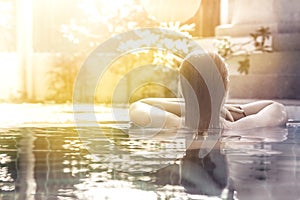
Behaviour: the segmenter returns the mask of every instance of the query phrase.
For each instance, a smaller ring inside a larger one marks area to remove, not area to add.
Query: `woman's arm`
[[[160,108],[157,106],[153,106],[143,102],[144,101],[138,101],[131,104],[129,110],[129,116],[131,121],[138,126],[156,128],[179,128],[181,125],[181,117],[180,117],[173,113],[167,111],[162,108]],[[165,103],[164,101],[163,104]]]
[[[258,113],[265,108],[271,105],[271,107],[276,106],[282,105],[278,103],[270,100],[262,100],[260,101],[252,102],[247,104],[241,105],[240,104],[241,110],[242,108],[247,116],[254,114],[256,114]]]
[[[243,111],[244,111],[245,115],[245,117],[243,117],[233,122],[225,121],[225,127],[232,129],[247,129],[259,127],[278,126],[283,125],[286,123],[287,119],[287,115],[285,107],[281,104],[277,102],[271,101],[257,101],[259,102],[255,102],[243,105],[240,106]]]
[[[147,103],[146,104],[157,107],[166,111],[174,114],[178,116],[181,116],[184,111],[184,100],[181,98],[146,98],[139,101],[145,103]]]

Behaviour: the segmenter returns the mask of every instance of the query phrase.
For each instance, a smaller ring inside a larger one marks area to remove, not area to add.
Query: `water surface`
[[[206,156],[199,158],[199,149],[186,150],[188,142],[193,138],[191,134],[173,136],[171,132],[160,133],[168,137],[145,138],[133,137],[130,132],[128,124],[105,124],[99,132],[99,127],[53,127],[45,126],[5,128],[0,129],[0,193],[1,199],[128,199],[189,199],[299,199],[300,193],[300,164],[299,160],[300,146],[300,128],[296,126],[265,128],[234,132],[226,132],[219,142],[212,147]],[[79,129],[81,134],[77,134]]]

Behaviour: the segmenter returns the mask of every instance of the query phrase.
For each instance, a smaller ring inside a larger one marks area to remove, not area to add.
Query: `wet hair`
[[[229,78],[227,65],[225,61],[218,53],[208,52],[208,54],[212,59],[214,62],[216,66],[219,71],[220,75],[221,75],[224,86],[225,91],[228,92],[228,88]]]
[[[209,128],[220,128],[219,116],[221,108],[228,90],[228,70],[224,61],[217,53],[201,51],[200,50],[189,53],[184,59],[180,67],[180,79],[181,91],[185,101],[185,126],[201,131],[205,131]],[[200,112],[200,118],[198,117]]]
[[[195,150],[188,150],[189,155],[187,155],[180,160],[180,164],[171,164],[152,173],[155,177],[155,183],[159,185],[182,185],[184,188],[186,193],[199,195],[220,196],[222,192],[226,187],[228,182],[228,164],[225,155],[220,152],[221,149],[215,148],[208,154],[202,158],[198,158],[198,151],[194,149]]]

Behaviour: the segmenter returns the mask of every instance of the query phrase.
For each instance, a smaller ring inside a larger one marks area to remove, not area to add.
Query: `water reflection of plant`
[[[254,32],[250,34],[251,38],[247,41],[242,43],[234,43],[227,37],[218,39],[216,45],[219,54],[226,59],[228,59],[232,57],[233,56],[239,55],[243,56],[243,60],[238,61],[239,65],[238,72],[247,74],[249,73],[250,64],[250,60],[249,58],[250,54],[257,52],[272,52],[272,48],[267,42],[270,38],[271,37],[271,33],[269,29],[269,27],[261,27]]]
[[[79,6],[81,8],[83,17],[79,19],[72,19],[69,24],[62,24],[61,31],[65,38],[71,42],[75,46],[78,51],[74,54],[70,54],[66,56],[62,56],[60,60],[57,60],[55,67],[49,73],[49,90],[51,91],[49,97],[53,98],[57,101],[61,102],[66,101],[70,101],[72,96],[70,90],[71,86],[74,82],[75,75],[73,76],[80,65],[90,52],[102,42],[112,36],[124,32],[138,28],[153,27],[159,27],[168,28],[189,35],[189,31],[193,29],[193,25],[186,25],[182,26],[178,23],[168,23],[160,24],[150,17],[137,0],[129,0],[118,2],[120,7],[107,7],[107,1],[98,1],[82,0]],[[158,51],[149,53],[148,58],[149,64],[155,64],[159,63],[165,66],[179,67],[178,60],[176,56],[169,55],[170,52]],[[133,55],[129,55],[122,63],[118,61],[113,71],[112,76],[116,77],[117,76],[123,75],[135,66],[141,66],[141,57],[137,54]],[[168,47],[169,44],[175,45],[174,48],[186,48],[186,43],[175,39],[163,40],[159,40],[162,38],[157,38],[152,45],[159,47]],[[170,70],[165,70],[161,71],[157,70],[154,74],[165,79],[176,79],[172,74],[168,78]],[[161,91],[157,90],[155,94],[149,94],[159,96]],[[143,41],[135,41],[140,43],[143,47]],[[80,59],[76,54],[81,55]]]

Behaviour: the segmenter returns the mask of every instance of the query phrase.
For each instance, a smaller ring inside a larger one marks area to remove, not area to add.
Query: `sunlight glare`
[[[92,181],[82,183],[75,186],[79,191],[83,191],[82,192],[75,194],[81,199],[107,199],[116,200],[123,199],[126,197],[130,197],[131,200],[140,200],[141,198],[145,200],[153,200],[157,199],[157,195],[152,191],[144,191],[139,189],[135,189],[132,183],[124,181],[112,180],[111,181],[101,182],[103,183],[94,182],[90,182]]]
[[[133,1],[134,0],[109,0],[111,1],[103,0],[97,0],[99,1],[91,0],[82,0],[82,1],[83,2],[79,3],[79,6],[87,16],[90,16],[89,20],[97,23],[97,22],[101,21],[102,22],[107,22],[108,19],[115,16],[122,18],[127,15],[130,11],[130,5],[132,5]]]

